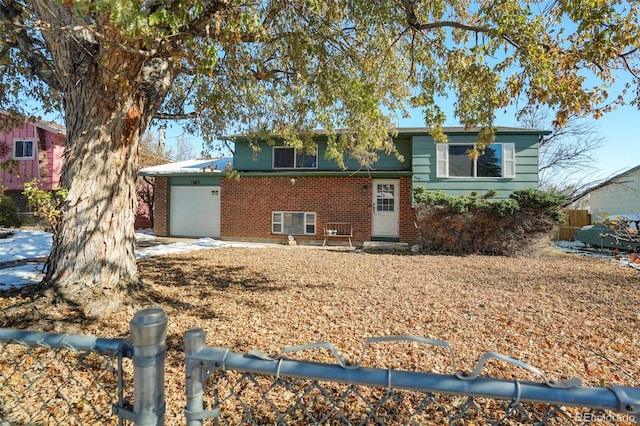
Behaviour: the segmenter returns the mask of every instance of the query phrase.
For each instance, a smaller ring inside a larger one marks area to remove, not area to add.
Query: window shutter
[[[436,142],[436,177],[440,178],[444,178],[448,177],[448,146],[446,143],[442,143]]]
[[[515,169],[516,165],[515,152],[515,144],[511,143],[503,143],[503,178],[515,178],[516,171]]]

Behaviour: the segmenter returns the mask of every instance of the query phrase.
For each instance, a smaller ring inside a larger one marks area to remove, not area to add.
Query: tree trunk
[[[47,283],[54,285],[58,296],[71,303],[83,306],[86,314],[95,315],[117,309],[121,303],[124,290],[138,281],[135,253],[134,221],[135,217],[135,180],[137,168],[136,151],[139,139],[139,110],[132,99],[124,99],[115,112],[105,108],[97,90],[86,90],[83,95],[76,98],[76,102],[67,102],[67,155],[63,169],[62,186],[70,189],[62,210],[63,219],[50,256],[46,279]],[[125,127],[136,128],[124,136]]]
[[[55,1],[35,3],[41,19],[48,20],[54,31],[45,33],[51,49],[53,60],[63,93],[67,133],[66,149],[60,185],[68,190],[68,195],[62,207],[62,222],[54,238],[52,251],[48,261],[45,283],[52,286],[58,298],[82,308],[87,316],[96,316],[116,310],[122,303],[127,289],[139,284],[136,262],[134,226],[136,203],[137,150],[141,136],[164,98],[170,84],[159,85],[150,77],[157,78],[157,73],[149,72],[146,68],[155,61],[135,50],[127,51],[119,47],[118,40],[105,41],[95,36],[93,32],[75,25],[70,9]],[[100,17],[96,17],[95,25],[100,26]],[[57,27],[73,29],[55,31]]]

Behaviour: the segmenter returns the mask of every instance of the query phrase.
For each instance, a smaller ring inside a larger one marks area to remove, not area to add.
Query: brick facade
[[[154,234],[157,236],[167,236],[169,232],[169,177],[155,177],[154,194]]]
[[[221,237],[228,238],[286,241],[286,235],[275,235],[271,233],[271,217],[273,211],[316,212],[316,236],[296,236],[297,241],[321,240],[326,222],[353,222],[354,233],[353,241],[360,242],[371,240],[372,200],[372,181],[371,177],[353,176],[250,177],[244,176],[239,179],[223,179],[221,186]],[[411,206],[411,178],[404,177],[400,179],[400,241],[412,244],[417,241],[417,231],[415,227],[415,213]]]

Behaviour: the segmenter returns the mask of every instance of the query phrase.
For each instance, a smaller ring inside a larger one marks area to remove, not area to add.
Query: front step
[[[388,252],[405,251],[409,251],[410,247],[408,243],[393,242],[373,241],[367,241],[363,243],[362,250],[366,252]]]

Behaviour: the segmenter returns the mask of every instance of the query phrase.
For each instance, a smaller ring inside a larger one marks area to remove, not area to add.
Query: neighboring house
[[[0,168],[0,184],[5,188],[5,194],[13,198],[20,211],[27,211],[26,199],[22,194],[26,183],[38,178],[40,189],[51,190],[59,186],[66,135],[66,128],[55,123],[38,120],[30,120],[24,122],[23,126],[15,127],[10,130],[1,130],[4,126],[0,125],[0,163],[5,166]],[[0,122],[7,116],[0,110]]]
[[[327,138],[320,131],[316,137],[317,153],[309,155],[287,146],[263,144],[256,154],[244,137],[234,137],[233,175],[228,177],[194,168],[188,173],[166,171],[156,175],[155,235],[188,236],[211,236],[229,239],[264,241],[286,241],[289,236],[304,242],[323,242],[327,233],[349,234],[356,243],[374,240],[414,243],[418,240],[411,190],[416,186],[422,186],[429,190],[443,190],[452,195],[463,195],[473,191],[483,193],[490,189],[496,190],[499,198],[507,198],[515,189],[538,188],[538,143],[546,131],[512,128],[498,128],[495,141],[478,160],[470,160],[466,152],[474,146],[478,130],[465,131],[461,128],[445,128],[449,143],[436,144],[425,128],[398,128],[394,143],[405,161],[400,161],[393,155],[381,155],[378,161],[366,170],[354,161],[347,162],[347,170],[340,169],[335,163],[324,158]],[[219,221],[219,233],[210,231],[211,221]],[[329,235],[329,240],[347,240],[340,235]],[[219,208],[212,203],[217,194]],[[149,175],[148,169],[143,169],[140,174]]]
[[[592,222],[595,222],[605,217],[614,215],[635,214],[640,214],[640,165],[617,175],[598,185],[587,192],[584,196],[588,196],[589,208]]]

